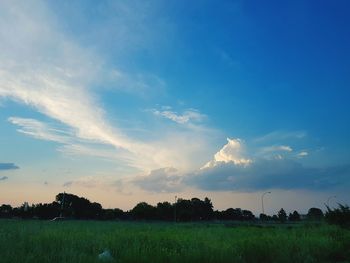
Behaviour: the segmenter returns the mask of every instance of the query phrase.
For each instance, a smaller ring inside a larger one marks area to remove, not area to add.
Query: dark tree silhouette
[[[157,205],[156,210],[157,214],[157,218],[161,220],[171,221],[174,220],[174,209],[173,205],[168,202],[159,202]]]
[[[255,217],[253,213],[251,211],[247,210],[242,210],[242,219],[246,221],[249,221],[255,219]]]
[[[327,210],[325,216],[326,221],[330,224],[333,224],[338,225],[342,227],[350,228],[350,210],[349,206],[340,204],[338,204],[338,208],[332,209],[334,210],[330,209],[327,205]]]
[[[296,221],[300,221],[300,216],[298,212],[297,211],[293,211],[295,212],[289,214],[288,219],[288,220],[293,222]]]
[[[88,199],[71,194],[67,193],[61,193],[56,196],[56,200],[60,205],[63,209],[63,213],[62,214],[67,217],[71,217],[79,219],[98,219],[102,213],[102,206],[98,203],[91,203]]]
[[[322,220],[324,216],[324,215],[321,209],[317,208],[311,208],[308,210],[307,217],[310,220]]]
[[[132,218],[138,220],[152,220],[156,219],[156,208],[153,206],[145,202],[140,202],[142,203],[138,203],[131,211]]]
[[[105,220],[111,220],[120,219],[118,220],[126,219],[126,216],[123,210],[116,208],[114,209],[103,209],[102,212],[100,219]]]
[[[269,220],[269,216],[268,216],[265,214],[261,213],[259,216],[259,219],[262,221],[268,221]]]
[[[278,213],[278,218],[280,222],[284,223],[287,219],[287,215],[284,209],[282,207]]]
[[[13,208],[12,209],[11,205],[8,205],[4,204],[0,206],[0,218],[10,218],[12,216],[12,212]]]

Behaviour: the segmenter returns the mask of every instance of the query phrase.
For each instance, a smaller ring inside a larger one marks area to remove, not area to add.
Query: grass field
[[[50,222],[45,221],[0,220],[0,262],[51,262],[100,262],[97,255],[107,249],[111,252],[115,262],[243,262],[350,262],[350,231],[327,225],[315,226],[304,225],[296,227],[267,227],[261,228],[250,226],[226,226],[222,224],[189,224],[113,222],[77,221]]]

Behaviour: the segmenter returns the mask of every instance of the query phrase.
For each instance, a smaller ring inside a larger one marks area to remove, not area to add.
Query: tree
[[[13,217],[12,216],[12,210],[13,210],[11,206],[12,205],[8,205],[4,204],[0,206],[0,217],[7,218]]]
[[[293,222],[294,221],[300,221],[300,216],[298,212],[297,211],[293,211],[295,212],[289,214],[288,220]]]
[[[153,206],[145,202],[140,202],[131,210],[131,214],[134,219],[143,220],[152,220],[156,219],[156,208]]]
[[[242,220],[242,210],[239,208],[233,209],[235,208],[229,208],[223,211],[219,212],[219,219],[224,220]]]
[[[334,210],[330,209],[327,205],[327,210],[325,216],[326,221],[330,224],[333,224],[338,225],[342,227],[350,227],[350,209],[348,205],[346,205],[338,204],[338,208],[332,209]]]
[[[321,209],[317,208],[311,208],[308,210],[307,217],[308,219],[313,220],[321,220],[323,219],[324,215]]]
[[[281,208],[277,215],[280,222],[283,223],[286,221],[287,217],[287,215],[284,209],[282,208]]]
[[[204,214],[203,219],[207,220],[212,219],[214,215],[213,206],[213,205],[210,199],[206,197],[205,196],[204,203]]]
[[[60,204],[57,202],[53,202],[50,204],[39,204],[33,205],[33,215],[39,218],[40,219],[51,219],[59,216],[60,212]]]
[[[259,219],[262,221],[268,221],[269,218],[266,214],[262,213],[259,215]]]
[[[248,210],[242,210],[242,220],[248,221],[252,220],[256,219],[255,218],[254,214],[250,211]]]
[[[181,198],[177,200],[176,206],[177,220],[180,221],[190,221],[192,218],[192,213],[193,215],[192,208],[192,204],[190,200],[181,199]]]
[[[102,206],[98,203],[91,203],[88,199],[71,194],[67,193],[61,193],[56,196],[56,200],[60,205],[62,209],[63,215],[67,217],[71,217],[79,219],[97,219],[101,216],[102,210]]]
[[[156,209],[157,219],[170,221],[173,220],[174,220],[174,207],[168,202],[159,202],[157,205]]]
[[[100,217],[101,219],[106,220],[124,219],[125,215],[124,211],[120,209],[116,208],[114,209],[103,209],[102,211],[102,215]]]

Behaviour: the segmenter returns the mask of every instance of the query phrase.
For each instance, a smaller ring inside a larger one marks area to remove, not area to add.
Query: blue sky
[[[108,1],[2,2],[0,10],[0,124],[0,202],[14,203],[51,201],[57,192],[66,191],[84,195],[105,205],[129,209],[139,201],[173,200],[173,196],[210,196],[217,208],[245,207],[259,213],[259,196],[267,189],[275,193],[269,209],[271,213],[281,207],[304,210],[311,206],[322,207],[327,197],[336,194],[339,202],[350,202],[346,189],[350,183],[350,142],[349,91],[350,75],[349,1],[261,1],[237,1]]]

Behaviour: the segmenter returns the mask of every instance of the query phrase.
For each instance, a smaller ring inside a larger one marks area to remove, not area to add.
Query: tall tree
[[[287,215],[284,209],[282,208],[281,208],[277,215],[280,222],[284,223],[287,219]]]

